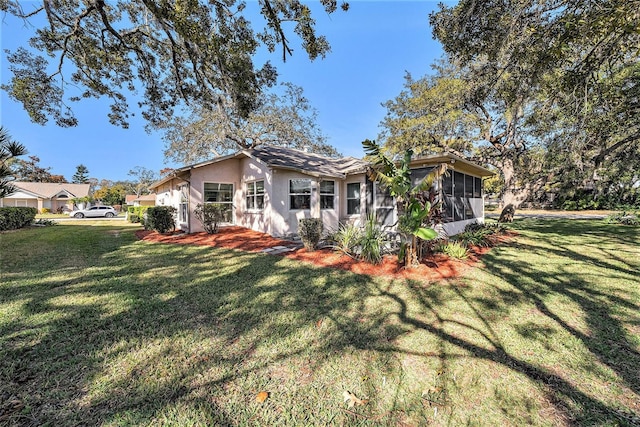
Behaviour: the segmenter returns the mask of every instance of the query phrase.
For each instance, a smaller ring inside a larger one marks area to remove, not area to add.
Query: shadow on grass
[[[82,251],[76,251],[79,234],[59,234],[30,255],[25,241],[13,239],[19,257],[39,256],[37,271],[29,270],[29,259],[3,260],[3,283],[0,287],[0,339],[0,401],[0,420],[16,425],[129,424],[311,424],[395,424],[408,421],[402,410],[410,407],[425,413],[423,396],[406,404],[398,382],[393,397],[380,408],[368,408],[358,417],[336,410],[325,379],[309,401],[281,393],[297,406],[264,410],[251,404],[256,391],[277,381],[311,387],[304,379],[326,371],[345,382],[346,368],[335,364],[363,358],[367,361],[354,367],[356,377],[366,378],[375,368],[393,374],[399,359],[410,356],[446,372],[458,357],[490,362],[524,376],[541,388],[566,423],[634,423],[625,412],[587,393],[564,375],[510,353],[497,329],[514,306],[531,306],[577,339],[600,361],[622,378],[624,385],[638,395],[640,356],[629,341],[616,309],[639,310],[638,302],[600,289],[561,266],[548,271],[545,266],[491,253],[483,259],[488,275],[484,286],[495,293],[476,295],[460,283],[432,285],[387,282],[334,270],[318,269],[277,257],[214,249],[134,242],[130,232],[115,233],[86,229],[75,232],[83,233]],[[527,226],[535,239],[516,243],[526,253],[549,253],[565,262],[584,263],[629,279],[637,266],[623,258],[612,261],[571,248],[577,225],[530,222]],[[547,300],[559,294],[578,305],[590,330],[588,334],[572,325]],[[534,323],[514,325],[520,335],[545,342],[552,328]],[[399,342],[408,333],[432,336],[435,344],[427,348],[402,346]],[[469,317],[459,316],[444,308],[451,299],[467,309]],[[446,389],[432,399],[444,406],[449,399]],[[533,419],[536,407],[523,407],[524,420]],[[43,259],[47,246],[60,248],[56,255]],[[380,387],[363,380],[365,390],[380,391]],[[638,243],[638,235],[620,239],[625,243]],[[604,228],[598,238],[612,238]],[[493,286],[493,280],[505,281],[506,286]],[[616,247],[602,249],[613,255]],[[451,325],[463,333],[452,333]]]

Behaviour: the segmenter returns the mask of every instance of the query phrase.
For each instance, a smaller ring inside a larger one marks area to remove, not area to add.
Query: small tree
[[[208,234],[214,234],[218,232],[219,225],[224,219],[226,209],[225,205],[217,203],[207,203],[203,205],[198,203],[194,211],[194,215],[201,223]]]
[[[416,253],[417,239],[430,240],[437,237],[437,232],[432,228],[423,226],[429,216],[432,206],[430,202],[421,196],[430,189],[436,179],[446,173],[447,167],[444,163],[433,169],[428,175],[415,185],[412,185],[410,163],[414,152],[410,149],[406,151],[402,160],[397,165],[382,153],[380,147],[373,141],[365,140],[362,144],[373,165],[369,172],[369,176],[371,180],[380,182],[396,200],[399,219],[397,228],[402,238],[399,255],[399,259],[404,262],[405,268],[409,268],[418,263]]]
[[[72,183],[80,183],[84,184],[89,183],[89,175],[88,177],[89,172],[88,168],[85,165],[81,164],[77,166],[76,167],[76,172],[73,176],[72,179]]]

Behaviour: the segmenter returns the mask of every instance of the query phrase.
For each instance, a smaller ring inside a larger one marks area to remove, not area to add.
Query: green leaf
[[[436,231],[434,229],[430,228],[422,228],[422,227],[417,229],[414,233],[415,236],[423,240],[431,240],[437,237],[438,235]]]

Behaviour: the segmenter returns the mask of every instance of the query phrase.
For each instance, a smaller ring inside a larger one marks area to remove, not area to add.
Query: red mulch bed
[[[409,279],[427,282],[458,277],[471,266],[477,263],[480,257],[491,249],[489,248],[473,248],[469,257],[465,260],[458,260],[439,254],[423,259],[421,264],[409,270],[403,268],[399,264],[396,256],[386,256],[381,264],[375,265],[356,260],[342,253],[329,249],[323,249],[309,252],[302,248],[281,255],[289,258],[311,263],[318,266],[343,269],[354,273],[367,275]],[[253,252],[259,252],[264,249],[279,246],[291,246],[292,242],[276,238],[269,235],[241,227],[230,226],[221,228],[217,234],[208,234],[204,232],[188,234],[182,233],[162,234],[152,231],[137,231],[136,236],[141,240],[160,243],[188,244],[227,248]]]

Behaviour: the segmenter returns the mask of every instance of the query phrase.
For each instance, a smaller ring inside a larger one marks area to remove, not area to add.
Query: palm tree
[[[435,168],[416,185],[412,185],[410,163],[414,152],[410,149],[406,151],[401,161],[397,164],[384,155],[375,141],[366,140],[362,142],[365,151],[372,164],[369,174],[370,180],[380,182],[395,199],[398,213],[398,227],[402,240],[399,255],[399,259],[404,262],[405,269],[418,264],[416,252],[418,238],[425,240],[430,240],[436,238],[438,234],[433,228],[422,226],[431,211],[431,203],[425,200],[420,196],[431,188],[436,179],[445,174],[447,170],[446,164],[442,164]]]
[[[12,140],[10,136],[4,127],[0,126],[0,199],[14,193],[17,189],[11,183],[13,177],[13,173],[10,168],[10,163],[11,159],[23,155],[27,153],[26,148],[21,144]]]

